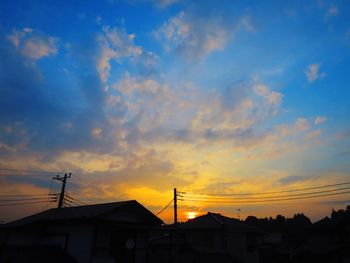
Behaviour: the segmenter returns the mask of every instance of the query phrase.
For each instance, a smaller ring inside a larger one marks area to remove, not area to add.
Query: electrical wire
[[[63,201],[64,208],[69,207],[74,207],[72,206],[71,205],[64,202]]]
[[[77,175],[75,173],[73,177],[71,178],[74,179],[75,179],[80,182],[75,182],[67,181],[68,183],[72,185],[79,190],[83,188],[91,188],[95,190],[95,191],[100,193],[104,195],[108,195],[109,197],[109,194],[96,187],[96,186],[87,182]]]
[[[30,170],[20,169],[4,168],[0,168],[0,171],[10,171],[19,172],[36,173],[53,174],[59,174],[63,172],[51,171],[35,170]]]
[[[82,204],[86,204],[85,205],[88,203],[79,200],[67,194],[65,194],[65,198],[66,197],[72,200],[73,200]]]
[[[107,194],[105,192],[98,188],[94,185],[81,178],[80,176],[76,175],[74,175],[74,179],[75,177],[79,182],[80,180],[80,183],[84,184],[84,185],[94,189],[95,190],[103,194]]]
[[[82,205],[80,204],[75,202],[68,199],[65,199],[64,202],[67,202],[74,205],[78,206]]]
[[[174,200],[173,198],[165,207],[156,214],[158,216],[160,214],[169,207],[169,206]]]
[[[70,181],[67,181],[67,183],[77,188],[77,189],[81,189],[82,187],[81,186]]]
[[[81,186],[84,185],[86,187],[91,188],[97,192],[101,193],[101,194],[109,197],[113,199],[114,201],[115,197],[111,195],[107,192],[104,191],[100,189],[94,185],[83,179],[82,178],[82,177],[75,174],[74,175],[72,178],[78,180],[80,185],[80,189],[85,187]]]
[[[64,202],[66,202],[77,205],[77,204],[72,201],[68,199],[65,199]]]
[[[50,197],[52,198],[47,199],[49,198],[34,198],[18,199],[4,199],[0,200],[0,202],[11,202],[26,201],[42,200],[57,200],[57,198],[55,197]]]
[[[294,189],[281,191],[261,192],[251,193],[216,193],[218,194],[212,193],[194,193],[178,192],[181,194],[197,195],[216,196],[230,196],[249,195],[257,195],[274,194],[285,193],[303,191],[312,190],[326,188],[344,185],[349,185],[350,183],[350,182],[342,182],[344,183],[333,184],[321,186],[305,188],[298,189]]]
[[[311,196],[300,197],[288,198],[271,199],[263,200],[265,199],[259,200],[248,200],[242,201],[244,200],[233,201],[235,200],[227,201],[207,200],[206,200],[191,198],[177,199],[180,201],[188,201],[205,202],[222,204],[225,203],[233,204],[238,203],[257,203],[272,202],[287,201],[294,200],[298,200],[314,198],[330,196],[334,196],[339,195],[346,194],[350,193],[350,191],[346,191],[346,192],[335,193],[327,194],[322,194]]]
[[[40,196],[44,196],[51,195],[46,193],[44,194],[27,194],[11,195],[1,195],[0,198],[7,198],[14,197],[12,198],[19,197],[29,197]]]
[[[86,204],[85,202],[81,201],[78,199],[74,197],[67,193],[66,192],[65,196],[71,199],[81,203]]]
[[[57,198],[56,201],[58,198],[58,194],[54,193],[52,193],[53,184],[53,180],[50,180],[50,184],[48,194],[50,196],[54,196]],[[50,206],[50,202],[47,202],[46,206],[42,207],[48,209]]]
[[[53,175],[49,175],[45,174],[47,175],[41,174],[43,175],[37,174],[6,174],[0,173],[0,178],[3,177],[8,177],[13,178],[17,177],[22,178],[34,178],[38,180],[45,180],[48,178],[46,177],[50,177]]]
[[[294,197],[299,196],[305,196],[317,194],[334,192],[339,191],[345,190],[349,190],[350,188],[350,187],[343,187],[345,188],[329,189],[331,190],[318,191],[302,193],[286,195],[265,196],[261,197],[254,196],[250,197],[236,197],[233,199],[231,198],[233,197],[211,197],[207,198],[202,196],[194,196],[194,197],[190,195],[189,197],[191,198],[202,199],[207,199],[224,200],[244,200],[264,199],[284,198]],[[185,195],[181,197],[186,197],[187,194],[183,194]]]
[[[0,206],[7,206],[22,205],[36,204],[41,203],[45,203],[48,201],[35,201],[33,202],[17,203],[4,204],[0,204]],[[49,201],[52,202],[54,201]]]

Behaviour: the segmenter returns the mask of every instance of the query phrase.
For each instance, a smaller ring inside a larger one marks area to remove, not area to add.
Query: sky
[[[135,199],[155,213],[172,200],[174,187],[187,194],[224,194],[281,191],[350,182],[350,6],[348,1],[186,1],[182,0],[20,1],[1,0],[0,8],[0,195],[42,194],[60,192],[61,183],[51,178],[57,174],[73,173],[67,184],[67,190],[73,197],[86,203],[99,203]],[[279,202],[244,203],[206,202],[183,197],[178,203],[180,221],[210,211],[233,217],[291,215],[302,211],[314,221],[328,215],[332,208],[343,208],[349,204],[349,193],[335,196]],[[0,220],[8,221],[55,206],[52,202],[17,206],[0,206]],[[172,220],[172,209],[170,205],[160,216],[166,223]]]

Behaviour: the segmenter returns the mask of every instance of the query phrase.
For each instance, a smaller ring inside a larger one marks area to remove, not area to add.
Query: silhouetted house
[[[350,262],[350,217],[345,218],[341,218],[346,220],[339,220],[332,218],[325,217],[325,218],[314,223],[308,232],[308,243],[310,254],[310,262],[325,262],[329,263],[336,262]]]
[[[260,232],[257,228],[248,226],[238,220],[234,219],[218,214],[209,212],[205,215],[190,220],[185,223],[181,223],[175,226],[168,226],[168,231],[164,231],[158,235],[154,234],[153,239],[149,241],[149,258],[155,260],[149,262],[176,262],[181,263],[194,262],[198,263],[215,262],[259,262],[259,251],[258,249],[260,236]],[[174,256],[176,259],[172,261],[166,261]],[[157,261],[157,259],[162,259],[162,261]]]
[[[0,226],[0,248],[5,244],[6,236],[5,227],[4,227],[5,225],[1,223]]]
[[[147,233],[150,228],[162,226],[163,222],[157,217],[135,200],[130,201],[117,202],[82,206],[48,210],[8,223],[6,227],[7,233],[7,238],[5,244],[7,248],[6,251],[27,248],[34,245],[37,247],[42,246],[55,250],[58,256],[60,250],[66,252],[74,258],[78,263],[111,262],[146,262],[147,256]],[[55,261],[46,260],[35,262],[53,262]],[[55,253],[52,253],[52,257],[55,257]],[[64,260],[60,262],[72,262]]]

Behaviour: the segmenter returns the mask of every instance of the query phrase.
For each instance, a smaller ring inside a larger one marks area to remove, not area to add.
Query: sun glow
[[[187,212],[187,219],[194,219],[197,215],[197,213],[195,212]]]

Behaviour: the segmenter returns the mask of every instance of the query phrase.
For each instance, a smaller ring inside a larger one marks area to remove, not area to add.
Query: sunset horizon
[[[211,212],[243,220],[248,216],[262,218],[280,215],[291,218],[301,212],[315,222],[331,214],[333,210],[345,209],[350,203],[350,23],[349,19],[350,5],[344,1],[223,1],[143,0],[67,1],[4,1],[0,4],[0,221],[7,222],[57,207],[64,175],[71,173],[65,184],[65,207],[134,200],[143,205],[167,224],[174,223],[174,198],[177,202],[178,222],[186,221]],[[175,199],[174,187],[178,194]]]

